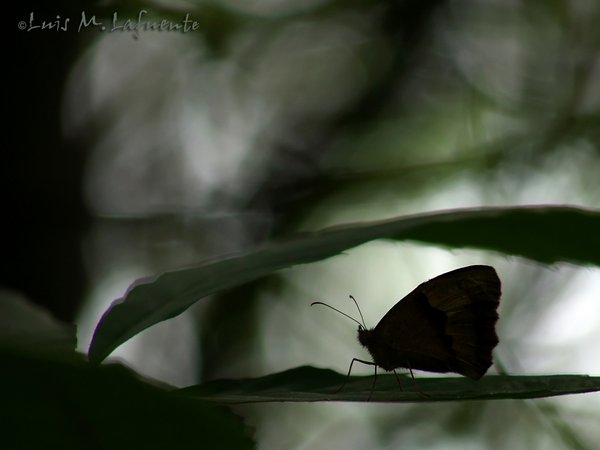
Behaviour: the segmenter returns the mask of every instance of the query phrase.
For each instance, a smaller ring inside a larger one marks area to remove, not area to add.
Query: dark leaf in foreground
[[[0,379],[5,390],[2,394],[3,427],[2,448],[77,449],[165,449],[184,450],[229,448],[242,450],[256,448],[240,418],[223,406],[203,401],[197,401],[174,394],[169,387],[150,384],[132,371],[118,364],[94,366],[85,361],[82,355],[59,359],[53,355],[33,354],[0,347],[3,368]]]

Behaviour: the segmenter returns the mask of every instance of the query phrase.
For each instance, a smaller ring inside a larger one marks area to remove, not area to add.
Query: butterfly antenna
[[[349,298],[353,300],[357,308],[362,321],[363,326],[365,330],[367,329],[366,324],[364,320],[364,318],[357,302],[353,295],[349,295]]]
[[[343,315],[357,323],[358,325],[362,327],[363,325],[355,319],[347,314],[325,303],[318,301],[316,302],[311,303],[311,306],[316,305],[322,305],[334,310],[335,311]]]

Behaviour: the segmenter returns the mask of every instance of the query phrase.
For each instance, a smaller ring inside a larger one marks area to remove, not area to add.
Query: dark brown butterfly
[[[354,361],[375,365],[375,375],[377,366],[389,371],[401,368],[415,369],[433,372],[453,372],[475,379],[481,378],[492,363],[492,351],[499,341],[494,328],[498,317],[497,310],[501,294],[501,283],[493,267],[480,265],[473,265],[448,272],[421,284],[394,306],[380,321],[374,329],[370,329],[348,315],[322,302],[313,302],[332,308],[358,323],[358,340],[371,354],[373,362],[353,358],[348,374],[350,374]]]

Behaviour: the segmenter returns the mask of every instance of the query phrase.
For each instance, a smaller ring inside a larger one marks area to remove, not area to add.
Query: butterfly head
[[[372,330],[366,329],[363,325],[359,325],[358,330],[358,339],[361,345],[368,348],[370,343],[372,334]]]

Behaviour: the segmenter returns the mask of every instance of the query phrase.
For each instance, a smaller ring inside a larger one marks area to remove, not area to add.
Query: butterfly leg
[[[351,373],[352,367],[355,361],[358,362],[362,363],[366,365],[371,365],[375,366],[375,378],[374,380],[372,389],[370,394],[368,400],[370,400],[372,393],[374,389],[375,385],[377,370],[376,364],[370,361],[362,360],[357,358],[353,358],[349,367],[349,369],[346,378],[343,384],[335,391],[335,395],[336,394],[342,391],[345,386],[346,385]]]
[[[395,376],[399,386],[401,392],[402,390],[403,392],[402,384],[398,375],[395,369],[394,368],[393,372]]]
[[[408,363],[408,368],[412,379],[415,385],[415,386],[420,394],[425,397],[430,397],[429,395],[422,391],[422,390],[419,384],[414,376],[412,369]]]
[[[377,366],[376,364],[372,364],[374,365],[374,378],[371,390],[367,399],[368,403],[370,401],[375,388],[377,375]]]

